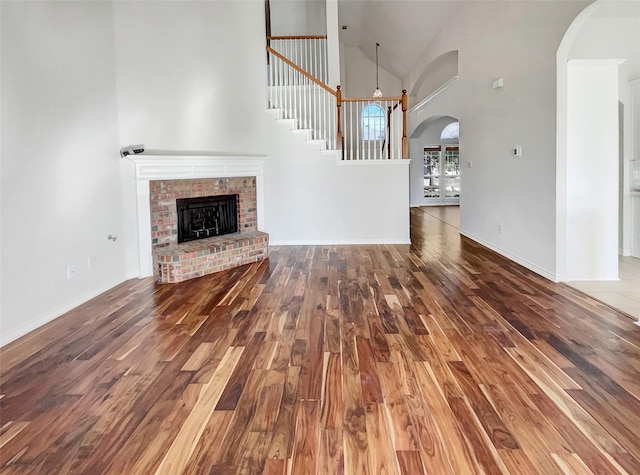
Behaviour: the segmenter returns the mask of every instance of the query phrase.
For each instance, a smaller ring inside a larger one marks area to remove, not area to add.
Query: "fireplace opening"
[[[222,195],[202,197],[176,199],[176,203],[178,219],[178,243],[238,232],[237,201],[237,195]]]

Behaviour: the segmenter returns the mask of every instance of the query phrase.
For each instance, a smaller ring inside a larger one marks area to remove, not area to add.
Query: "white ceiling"
[[[346,25],[348,30],[340,30],[340,40],[347,46],[358,46],[370,60],[375,61],[375,44],[380,42],[379,53],[379,65],[400,79],[405,77],[409,71],[437,34],[460,10],[465,8],[469,1],[453,0],[339,0],[339,25]]]

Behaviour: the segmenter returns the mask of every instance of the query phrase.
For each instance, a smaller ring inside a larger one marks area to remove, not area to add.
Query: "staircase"
[[[319,148],[329,154],[335,154],[343,161],[398,160],[408,157],[408,143],[406,133],[407,96],[404,90],[402,96],[371,98],[343,98],[340,85],[334,90],[327,83],[328,74],[326,36],[267,36],[267,110],[274,115],[275,119],[289,127],[293,133],[305,136],[308,143]]]
[[[269,218],[269,245],[409,244],[409,168],[408,151],[404,118],[406,114],[406,97],[382,98],[343,98],[340,86],[333,88],[328,84],[327,37],[293,36],[281,37],[269,36],[270,27],[267,22],[266,61],[266,105],[268,113],[276,120],[272,121],[265,117],[266,133],[273,137],[270,143],[271,160],[268,167],[271,190],[264,212]],[[367,121],[361,120],[367,107],[375,108],[378,113]],[[281,129],[281,123],[297,137],[286,137],[289,132]]]

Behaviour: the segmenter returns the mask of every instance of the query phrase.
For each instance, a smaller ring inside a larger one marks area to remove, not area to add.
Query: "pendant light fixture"
[[[376,89],[373,94],[373,97],[378,98],[383,96],[382,92],[379,87],[379,83],[378,62],[378,51],[379,43],[376,43]]]

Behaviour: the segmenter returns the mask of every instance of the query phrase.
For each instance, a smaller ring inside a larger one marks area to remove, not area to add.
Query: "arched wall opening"
[[[410,142],[409,146],[411,162],[409,174],[410,176],[410,202],[411,206],[419,206],[436,204],[433,200],[425,197],[425,185],[424,152],[425,148],[440,146],[444,153],[446,146],[457,145],[459,140],[449,140],[441,137],[443,130],[452,123],[457,123],[458,119],[448,115],[436,115],[426,119],[416,126],[410,135]],[[443,199],[441,204],[459,204],[459,192],[457,197],[451,197],[451,199]],[[441,184],[443,190],[446,185],[443,180]],[[440,168],[444,171],[444,166]],[[444,174],[441,179],[445,179]]]
[[[557,51],[557,130],[556,171],[556,277],[558,281],[585,280],[613,280],[618,278],[618,253],[624,254],[629,241],[630,215],[629,168],[632,156],[631,136],[639,134],[631,129],[631,89],[634,77],[640,76],[640,3],[599,0],[583,10],[569,27]]]

